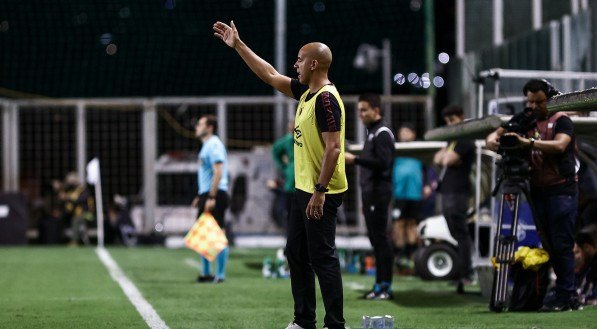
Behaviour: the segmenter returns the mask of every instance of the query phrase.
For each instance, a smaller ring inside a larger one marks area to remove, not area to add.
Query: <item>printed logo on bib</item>
[[[297,140],[302,137],[302,133],[298,126],[297,125],[294,129],[295,137],[294,142],[297,146],[302,147],[303,147],[303,144]]]

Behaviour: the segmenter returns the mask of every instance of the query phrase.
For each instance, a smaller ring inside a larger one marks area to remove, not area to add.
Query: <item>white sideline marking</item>
[[[199,262],[190,258],[185,258],[185,264],[191,267],[196,269],[201,270],[201,266]]]
[[[364,290],[366,289],[365,285],[356,282],[350,281],[346,281],[348,282],[345,282],[344,286],[352,290]]]
[[[142,295],[135,285],[130,281],[122,271],[106,249],[102,248],[97,248],[96,253],[106,268],[108,269],[112,279],[118,283],[127,297],[137,310],[149,327],[153,329],[170,329],[160,317],[151,305]]]

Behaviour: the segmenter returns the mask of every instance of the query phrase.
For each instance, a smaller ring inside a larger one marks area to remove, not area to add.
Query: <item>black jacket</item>
[[[361,155],[355,159],[355,164],[362,166],[360,173],[360,182],[362,191],[383,190],[392,191],[392,168],[394,156],[394,136],[391,130],[383,124],[382,120],[372,124],[367,130],[366,140]]]

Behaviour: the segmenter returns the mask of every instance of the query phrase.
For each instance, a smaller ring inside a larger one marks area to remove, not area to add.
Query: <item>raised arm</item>
[[[222,40],[227,45],[235,50],[254,73],[262,80],[269,85],[288,96],[293,98],[293,94],[291,88],[291,78],[277,72],[273,66],[253,52],[240,38],[234,22],[231,21],[230,26],[222,22],[217,21],[213,26],[214,35]]]

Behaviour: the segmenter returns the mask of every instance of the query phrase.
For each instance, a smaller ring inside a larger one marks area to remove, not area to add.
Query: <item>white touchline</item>
[[[201,266],[199,262],[190,258],[185,258],[185,263],[189,266],[200,270],[201,268]]]
[[[160,317],[151,305],[142,295],[135,285],[128,279],[106,249],[102,248],[97,248],[96,253],[109,272],[113,280],[119,284],[125,294],[137,310],[149,327],[153,329],[170,329]]]
[[[366,288],[365,285],[356,282],[348,281],[344,283],[344,286],[352,290],[363,290]]]

